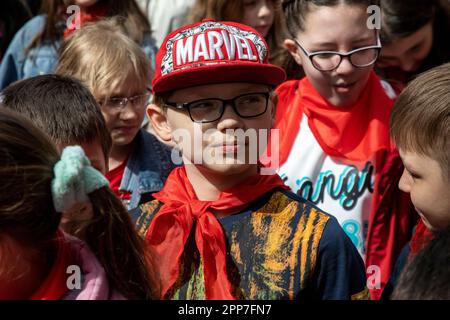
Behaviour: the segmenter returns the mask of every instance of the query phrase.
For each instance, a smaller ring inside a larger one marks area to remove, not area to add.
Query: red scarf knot
[[[169,176],[163,189],[153,196],[164,204],[153,219],[147,232],[146,239],[158,265],[161,284],[161,297],[166,299],[179,278],[179,271],[180,259],[185,249],[186,243],[195,221],[195,242],[203,262],[203,270],[205,282],[205,294],[207,299],[235,299],[232,293],[232,287],[228,277],[226,259],[227,254],[226,247],[226,239],[221,225],[213,212],[217,210],[226,214],[235,213],[245,208],[261,196],[277,188],[288,189],[278,175],[268,176],[256,175],[247,179],[241,183],[221,193],[219,199],[215,201],[202,201],[197,198],[194,189],[190,183],[184,167],[180,167],[173,170]]]
[[[306,77],[299,81],[289,81],[277,88],[277,93],[281,96],[277,105],[276,128],[280,129],[280,165],[284,163],[287,159],[300,129],[300,122],[304,113],[308,118],[308,125],[318,143],[327,155],[357,162],[366,161],[377,152],[383,149],[389,150],[391,146],[389,134],[389,116],[394,103],[387,95],[381,84],[380,80],[372,70],[372,72],[365,87],[362,91],[357,101],[352,105],[342,108],[334,106],[321,96]]]

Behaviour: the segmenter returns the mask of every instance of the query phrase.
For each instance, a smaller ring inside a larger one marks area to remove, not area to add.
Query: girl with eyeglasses
[[[280,130],[280,165],[278,172],[288,186],[299,195],[311,201],[323,210],[334,213],[340,224],[362,256],[366,258],[372,298],[377,298],[380,290],[389,277],[391,263],[406,240],[409,229],[409,220],[402,208],[409,206],[409,202],[401,199],[397,184],[401,174],[399,158],[389,139],[389,117],[395,95],[391,87],[376,76],[373,69],[381,48],[378,31],[370,26],[370,15],[367,10],[369,5],[377,5],[379,1],[367,0],[320,1],[316,0],[293,0],[282,3],[291,37],[284,41],[285,46],[298,64],[302,66],[306,75],[305,79],[285,82],[277,88],[279,100],[275,126]]]
[[[105,173],[110,183],[110,187],[123,202],[130,211],[136,208],[142,200],[151,198],[152,193],[159,191],[162,187],[169,173],[174,168],[171,158],[171,149],[141,127],[150,95],[149,85],[152,71],[149,60],[139,46],[122,32],[116,20],[109,20],[87,25],[70,36],[61,46],[60,59],[56,72],[57,74],[74,77],[80,80],[89,88],[99,104],[112,140],[112,148],[109,157],[109,172]]]

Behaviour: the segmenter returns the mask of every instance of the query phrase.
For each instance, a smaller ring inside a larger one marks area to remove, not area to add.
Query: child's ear
[[[297,45],[294,40],[290,39],[285,39],[283,43],[284,48],[289,51],[289,52],[295,61],[298,65],[302,66],[302,59],[300,54],[299,49]]]
[[[163,141],[168,143],[171,142],[172,135],[172,131],[170,126],[168,122],[166,114],[162,108],[154,104],[149,104],[147,107],[147,115],[151,123],[153,128],[156,133]]]

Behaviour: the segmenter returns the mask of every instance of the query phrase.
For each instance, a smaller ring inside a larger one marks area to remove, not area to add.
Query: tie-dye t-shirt
[[[224,231],[229,252],[227,261],[228,277],[232,283],[234,296],[240,299],[364,299],[368,298],[363,261],[351,241],[344,232],[335,218],[325,213],[310,203],[290,192],[274,191],[262,197],[250,205],[248,209],[236,214],[219,219]],[[180,276],[172,292],[172,299],[205,299],[204,281],[202,263],[192,232],[180,262]],[[137,228],[141,236],[145,236],[152,219],[163,204],[155,200],[136,208],[140,217],[137,222]]]

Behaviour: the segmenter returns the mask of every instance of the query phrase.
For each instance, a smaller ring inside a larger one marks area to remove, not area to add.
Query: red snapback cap
[[[234,82],[244,82],[264,84],[276,86],[285,81],[286,75],[283,69],[268,62],[269,50],[264,38],[255,30],[248,26],[233,22],[217,22],[210,19],[206,19],[201,22],[185,26],[170,33],[165,39],[158,51],[156,57],[156,66],[152,86],[154,94],[200,85]]]

